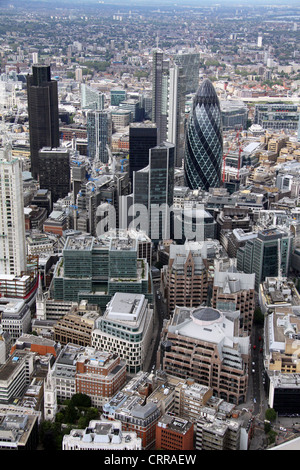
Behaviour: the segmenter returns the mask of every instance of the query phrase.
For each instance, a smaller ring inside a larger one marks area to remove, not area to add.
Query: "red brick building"
[[[156,450],[194,450],[194,427],[193,423],[187,420],[174,416],[168,414],[164,414],[159,420],[156,426]]]
[[[121,389],[125,385],[126,379],[126,363],[122,361],[118,355],[106,352],[93,350],[94,354],[85,356],[83,355],[78,358],[76,364],[76,389],[77,393],[82,393],[87,395],[91,398],[93,406],[98,407],[107,401]]]

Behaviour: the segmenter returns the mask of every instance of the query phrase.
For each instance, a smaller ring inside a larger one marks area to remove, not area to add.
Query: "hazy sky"
[[[245,4],[250,6],[254,4],[265,5],[299,5],[299,0],[251,0],[250,4],[248,0],[217,0],[213,1],[209,0],[144,0],[104,0],[102,3],[110,5],[114,4],[125,5],[145,5],[149,6],[154,4],[167,5],[190,5],[197,6],[206,5],[211,5],[211,6],[219,4],[226,5],[245,5]],[[78,3],[82,4],[87,3],[94,3],[92,4],[101,3],[97,0],[28,0],[31,1],[35,1],[41,3],[46,2],[51,3],[64,4],[68,3],[73,4]],[[10,3],[18,4],[17,3],[23,4],[23,0],[15,0]],[[3,0],[0,0],[0,4],[1,4]],[[8,3],[5,0],[4,3]]]

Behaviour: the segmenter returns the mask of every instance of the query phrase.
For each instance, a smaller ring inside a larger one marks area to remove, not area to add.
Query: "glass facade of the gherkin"
[[[213,85],[209,79],[205,79],[200,86],[193,100],[193,107],[190,112],[186,130],[185,159],[184,163],[186,184],[190,189],[203,189],[208,191],[210,187],[220,187],[223,151],[222,119],[219,100]]]

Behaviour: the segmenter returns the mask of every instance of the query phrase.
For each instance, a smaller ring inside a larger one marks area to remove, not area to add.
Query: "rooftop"
[[[192,425],[192,423],[187,420],[180,418],[176,416],[172,416],[168,414],[166,414],[160,418],[158,422],[158,426],[164,428],[168,428],[179,433],[184,434],[189,430]]]
[[[141,313],[141,310],[145,301],[145,297],[143,294],[125,293],[116,293],[111,300],[107,306],[106,310],[105,315],[108,319],[112,319],[124,321],[136,321]]]

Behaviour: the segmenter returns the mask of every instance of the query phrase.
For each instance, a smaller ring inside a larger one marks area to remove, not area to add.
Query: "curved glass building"
[[[187,186],[192,189],[203,189],[207,191],[211,187],[220,187],[223,150],[222,118],[219,100],[213,85],[209,79],[205,79],[200,86],[194,98],[193,105],[187,124],[186,134],[185,155],[185,177]]]

